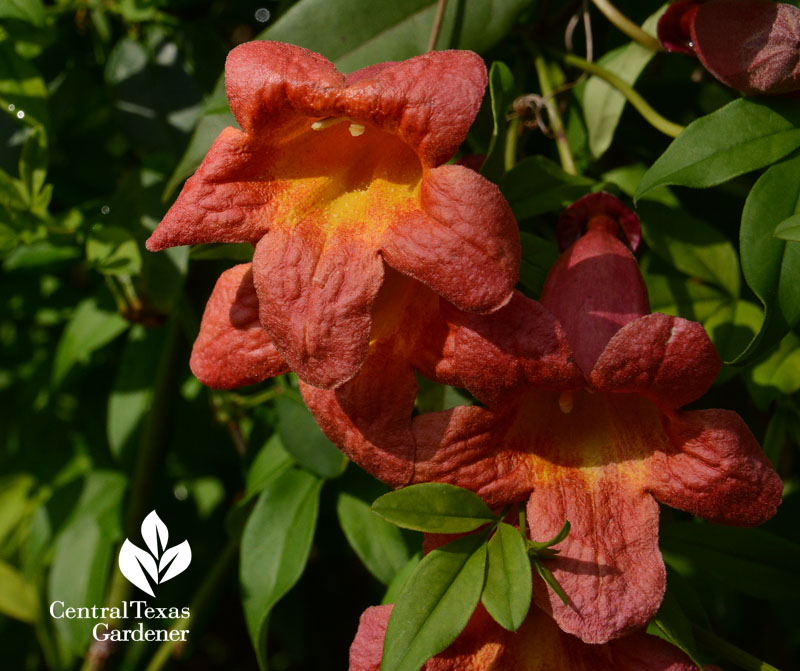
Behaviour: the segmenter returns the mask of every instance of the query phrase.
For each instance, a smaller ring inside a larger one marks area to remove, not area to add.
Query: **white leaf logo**
[[[160,584],[182,573],[190,564],[192,557],[190,545],[186,540],[171,548],[167,548],[169,534],[167,527],[154,510],[142,522],[141,533],[149,552],[140,548],[126,539],[120,551],[118,561],[120,570],[125,578],[134,585],[152,597],[156,596],[150,583]]]

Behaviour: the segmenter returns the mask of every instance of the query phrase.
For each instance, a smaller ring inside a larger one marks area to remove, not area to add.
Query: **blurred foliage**
[[[52,620],[47,605],[56,598],[76,604],[104,604],[119,542],[155,507],[177,537],[190,539],[195,557],[183,580],[170,581],[159,593],[155,605],[191,604],[195,613],[189,645],[158,661],[178,669],[253,669],[257,659],[272,669],[343,669],[361,611],[399,589],[419,559],[420,535],[391,527],[368,508],[387,489],[344,459],[321,434],[300,402],[292,376],[234,392],[207,391],[190,374],[187,360],[205,302],[219,273],[252,254],[247,245],[180,248],[151,255],[142,245],[222,127],[234,123],[220,79],[227,50],[256,36],[292,42],[322,52],[346,72],[377,61],[402,59],[425,52],[437,3],[433,0],[260,0],[0,0],[0,482],[0,630],[4,669],[75,669],[88,654],[90,637],[85,621]],[[786,483],[785,502],[776,517],[759,530],[720,529],[668,508],[662,511],[663,549],[670,571],[668,599],[650,628],[703,661],[721,663],[717,635],[782,669],[797,668],[800,655],[797,567],[800,545],[797,451],[800,443],[800,252],[796,218],[800,209],[800,120],[795,103],[741,100],[683,56],[647,53],[591,10],[592,45],[596,60],[635,88],[664,117],[689,127],[673,145],[606,84],[562,63],[565,28],[582,3],[523,0],[449,1],[437,47],[475,48],[492,65],[491,88],[463,152],[490,156],[483,173],[500,184],[520,223],[523,245],[522,290],[536,299],[557,252],[553,226],[562,207],[588,192],[606,189],[637,202],[646,244],[640,255],[654,310],[701,321],[728,363],[699,407],[731,407],[745,418]],[[544,52],[545,66],[578,174],[570,174],[530,106],[511,106],[517,96],[543,91],[533,58]],[[105,668],[144,668],[158,646],[137,642],[103,662]],[[423,383],[419,404],[427,410],[468,402],[455,390],[434,393]],[[620,0],[618,7],[640,25],[660,9],[660,1]],[[576,31],[576,51],[583,55],[583,32]],[[241,537],[238,590],[235,550]]]

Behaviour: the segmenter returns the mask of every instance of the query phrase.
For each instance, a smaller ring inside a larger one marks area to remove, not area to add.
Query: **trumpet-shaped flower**
[[[195,243],[248,242],[256,246],[249,277],[257,295],[258,319],[274,349],[303,380],[324,388],[336,387],[356,374],[366,356],[373,326],[372,307],[389,267],[417,280],[462,310],[481,312],[495,311],[509,300],[518,273],[520,246],[513,215],[496,187],[473,171],[460,165],[445,165],[463,141],[479,107],[487,79],[484,63],[475,53],[460,51],[433,52],[404,62],[379,64],[345,76],[323,57],[296,46],[271,42],[251,42],[233,49],[226,63],[226,89],[231,108],[241,129],[224,129],[147,244],[150,250]],[[201,378],[212,364],[196,356]],[[224,376],[216,381],[226,387],[240,380]]]
[[[721,524],[756,525],[773,516],[781,498],[782,484],[739,415],[725,410],[678,410],[703,395],[715,378],[721,362],[701,324],[649,311],[646,289],[630,248],[639,242],[637,219],[612,196],[596,193],[576,203],[561,220],[558,237],[567,248],[549,274],[540,304],[517,294],[501,311],[485,316],[466,314],[441,301],[418,326],[415,341],[381,337],[359,376],[338,390],[326,391],[303,385],[303,395],[321,427],[350,457],[392,486],[441,480],[474,490],[495,506],[527,500],[529,534],[533,540],[551,539],[568,519],[573,529],[548,565],[570,599],[566,605],[540,581],[534,589],[539,608],[552,615],[563,630],[589,643],[603,643],[642,627],[657,611],[665,589],[665,570],[658,546],[658,501]],[[467,389],[483,404],[412,416],[416,386],[413,369],[436,381]],[[424,311],[410,309],[408,324]]]
[[[800,9],[790,4],[770,2],[763,0],[710,0],[703,2],[682,0],[672,4],[659,20],[658,33],[661,43],[667,50],[696,55],[707,70],[720,81],[747,94],[786,94],[800,89]]]
[[[549,617],[534,606],[517,632],[512,633],[499,626],[480,604],[463,632],[446,650],[428,661],[423,667],[423,671],[693,671],[698,668],[683,652],[659,638],[643,633],[636,633],[603,645],[589,645],[561,631]],[[379,671],[385,633],[392,605],[370,607],[362,614],[358,631],[350,650],[350,671]]]

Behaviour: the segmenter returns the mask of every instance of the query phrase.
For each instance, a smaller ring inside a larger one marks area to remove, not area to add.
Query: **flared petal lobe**
[[[271,377],[288,372],[288,366],[271,342],[261,325],[258,314],[258,298],[253,284],[251,264],[241,264],[224,272],[220,277],[206,306],[199,333],[193,348],[190,364],[193,373],[204,385],[217,389],[229,389],[256,383]]]
[[[283,128],[283,124],[294,124],[299,117],[346,117],[354,122],[367,123],[397,135],[418,154],[424,166],[433,167],[448,160],[462,142],[477,113],[488,80],[484,63],[476,54],[464,51],[446,51],[432,52],[398,63],[375,66],[351,79],[350,85],[346,85],[345,78],[323,57],[300,47],[276,42],[256,41],[237,46],[229,55],[226,65],[226,88],[232,110],[243,129],[248,132],[263,132],[268,126],[283,134],[292,127]]]
[[[721,360],[703,327],[699,323],[661,314],[649,314],[624,325],[611,339],[599,357],[590,376],[590,383],[596,390],[624,393],[637,393],[649,398],[664,408],[677,408],[698,399],[710,388],[720,369]]]
[[[698,411],[667,413],[664,418],[665,430],[670,440],[666,448],[657,449],[648,461],[647,488],[659,501],[716,523],[753,526],[763,523],[775,514],[782,497],[782,482],[744,422],[736,413],[725,410],[700,410]]]
[[[433,169],[422,183],[419,209],[396,219],[386,233],[382,254],[389,265],[427,285],[458,308],[471,311],[486,312],[499,308],[509,300],[519,272],[521,249],[515,220],[508,204],[495,186],[470,169],[456,164]]]
[[[345,236],[333,235],[326,239],[315,227],[299,225],[293,232],[277,227],[257,244],[253,262],[255,286],[259,297],[260,320],[276,347],[299,377],[321,388],[337,386],[357,374],[367,354],[371,321],[371,307],[383,280],[383,263],[375,250]]]
[[[480,604],[466,628],[449,648],[427,662],[422,671],[694,671],[696,667],[683,652],[655,636],[639,633],[618,640],[606,645],[588,645],[559,630],[547,615],[533,607],[519,630],[515,633],[504,630],[490,617]],[[349,671],[379,671],[386,628],[392,609],[391,604],[367,609],[361,616],[358,631],[351,647]]]
[[[267,204],[264,187],[258,176],[266,172],[270,154],[259,151],[259,143],[245,133],[233,128],[226,128],[221,132],[196,172],[186,183],[180,195],[146,243],[148,251],[159,251],[170,247],[193,244],[257,242],[268,230]]]

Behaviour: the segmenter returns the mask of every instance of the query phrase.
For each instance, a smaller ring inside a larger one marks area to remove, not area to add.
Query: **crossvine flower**
[[[786,94],[800,89],[800,9],[793,5],[762,0],[682,0],[672,4],[658,22],[658,36],[666,50],[695,55],[712,75],[725,84],[750,95],[765,94]]]
[[[640,628],[656,613],[665,589],[665,569],[658,547],[658,501],[720,524],[757,525],[773,515],[781,499],[782,483],[738,414],[724,410],[678,410],[703,395],[718,374],[720,359],[701,325],[678,317],[650,313],[646,289],[631,249],[639,242],[638,220],[611,195],[593,193],[571,207],[560,222],[559,237],[566,250],[549,273],[540,304],[518,294],[500,311],[488,316],[470,315],[440,303],[438,318],[428,323],[411,356],[369,356],[360,376],[336,391],[302,387],[306,402],[324,431],[354,460],[393,486],[441,480],[474,490],[493,506],[525,501],[531,539],[551,538],[567,518],[573,529],[548,566],[570,599],[566,605],[540,581],[534,586],[535,601],[566,631],[589,643],[603,643]],[[434,381],[465,388],[482,404],[412,416],[415,390],[412,366]]]
[[[275,351],[301,379],[323,388],[335,388],[356,374],[367,355],[374,319],[371,308],[390,268],[414,278],[462,310],[491,313],[510,300],[520,261],[520,242],[512,213],[496,186],[463,165],[445,165],[462,143],[479,107],[487,80],[484,62],[474,53],[463,51],[432,52],[400,63],[381,63],[344,76],[326,58],[296,46],[273,42],[250,42],[231,51],[226,64],[226,89],[231,108],[241,129],[225,128],[146,245],[150,250],[195,243],[250,242],[256,247],[248,278],[255,290],[259,321]],[[195,356],[193,369],[200,379],[223,387],[258,379],[254,368],[239,379],[234,371],[220,371],[209,357]]]

